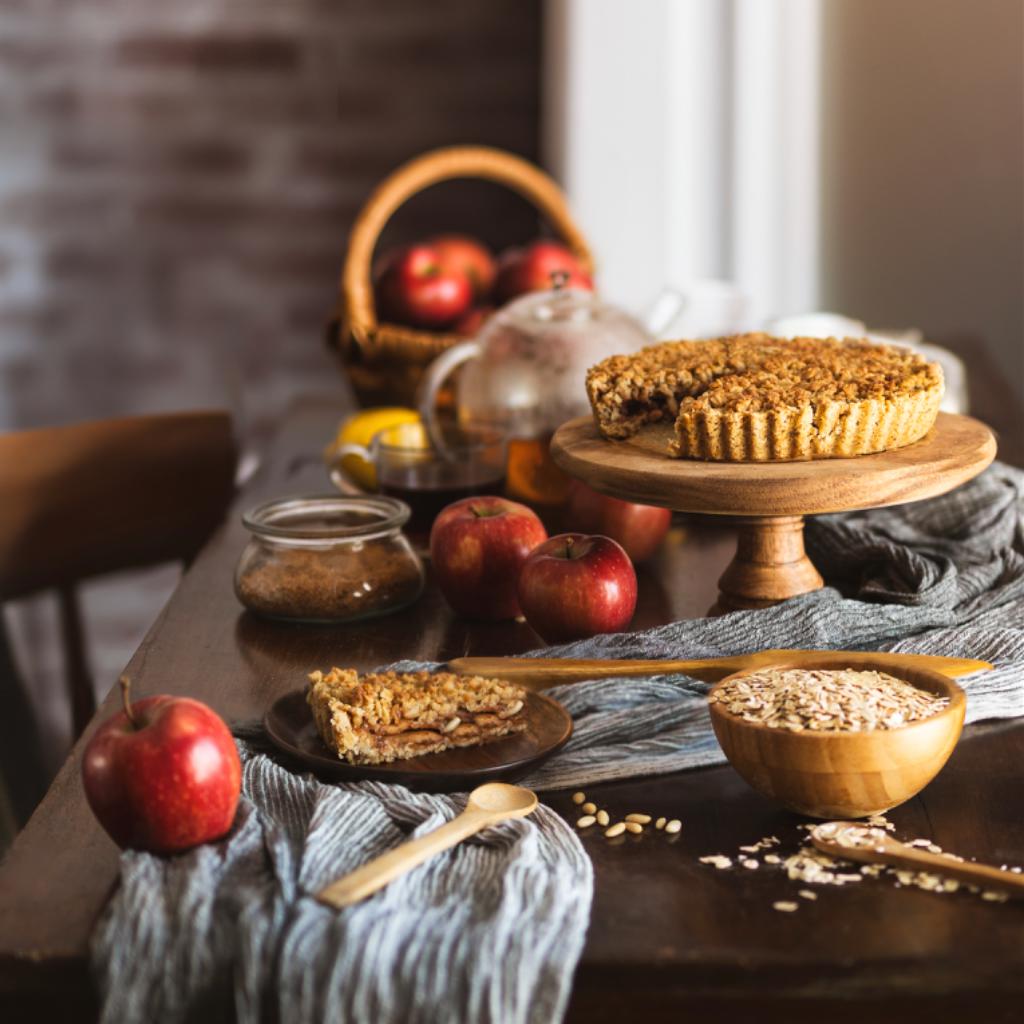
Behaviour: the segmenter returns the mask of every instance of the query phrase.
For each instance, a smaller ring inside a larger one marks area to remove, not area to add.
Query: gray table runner
[[[222,1016],[233,1002],[239,1021],[510,1024],[560,1020],[585,935],[593,884],[590,864],[572,828],[546,807],[530,818],[500,826],[415,870],[363,904],[338,912],[321,907],[308,895],[323,883],[458,812],[465,798],[429,796],[379,784],[327,785],[288,770],[252,738],[239,741],[245,765],[240,816],[229,839],[171,860],[125,852],[120,885],[94,932],[93,960],[106,1022],[164,1022]],[[1024,715],[1024,473],[998,464],[951,495],[895,509],[820,518],[808,525],[809,553],[833,587],[770,609],[671,624],[641,633],[604,636],[538,653],[585,657],[691,658],[773,647],[899,650],[976,657],[995,662],[997,670],[967,678],[968,720]],[[542,791],[721,762],[703,703],[707,685],[679,675],[644,680],[603,680],[550,690],[570,709],[577,725],[571,743],[524,782]]]

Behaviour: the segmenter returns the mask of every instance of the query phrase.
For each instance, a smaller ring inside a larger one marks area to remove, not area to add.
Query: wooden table
[[[583,838],[597,872],[593,916],[570,1007],[571,1021],[678,1020],[704,1010],[718,1021],[793,1021],[828,1012],[833,1020],[962,1020],[969,1012],[989,1021],[1018,1019],[1024,988],[1024,906],[990,904],[963,894],[942,897],[878,883],[818,889],[819,899],[788,916],[772,909],[773,900],[792,898],[795,887],[773,870],[718,872],[696,860],[703,854],[726,852],[771,833],[792,841],[797,820],[752,792],[729,767],[719,767],[591,788],[599,802],[621,812],[643,808],[683,820],[683,832],[673,841],[656,834],[614,844],[593,833]],[[399,617],[340,628],[299,627],[264,622],[242,611],[232,593],[232,570],[246,537],[234,514],[194,563],[129,665],[137,696],[163,692],[196,695],[233,721],[258,717],[278,695],[301,686],[308,669],[335,664],[369,667],[401,657],[446,658],[458,655],[516,653],[539,645],[527,626],[469,624],[450,613],[432,586],[413,609]],[[89,932],[115,880],[117,853],[84,803],[78,772],[80,742],[0,869],[0,1020],[88,1019],[96,1013],[85,962]],[[1024,861],[1024,723],[971,726],[946,769],[924,794],[892,813],[902,833],[932,837],[945,848],[999,864]],[[691,522],[674,532],[654,568],[642,570],[636,628],[702,614],[714,597],[717,576],[731,554],[733,537],[721,527]],[[243,508],[266,496],[326,489],[316,454],[342,412],[334,404],[306,401],[289,417],[262,469],[238,503]],[[567,793],[544,798],[567,817],[575,815]],[[105,719],[113,709],[113,694],[97,715]]]

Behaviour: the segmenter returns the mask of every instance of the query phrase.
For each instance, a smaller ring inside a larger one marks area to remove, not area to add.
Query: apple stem
[[[131,683],[128,676],[124,674],[119,679],[120,686],[124,711],[129,723],[133,729],[138,729],[138,724],[131,707],[130,700],[130,691]]]

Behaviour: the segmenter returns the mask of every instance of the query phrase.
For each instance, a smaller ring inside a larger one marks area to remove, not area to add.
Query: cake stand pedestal
[[[865,456],[792,462],[738,463],[672,459],[666,454],[672,426],[654,423],[627,441],[613,442],[600,437],[590,416],[563,423],[552,439],[551,452],[556,465],[602,493],[621,499],[687,512],[731,517],[738,529],[737,553],[719,580],[720,596],[708,614],[768,606],[824,586],[821,577],[804,550],[804,516],[891,506],[946,493],[980,473],[995,458],[996,442],[990,429],[971,417],[940,413],[932,430],[918,442],[904,448]]]

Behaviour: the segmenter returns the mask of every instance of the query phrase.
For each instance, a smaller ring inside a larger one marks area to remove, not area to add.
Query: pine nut
[[[587,814],[596,814],[597,809],[596,805],[592,802],[587,802],[582,805],[582,810]]]
[[[632,821],[627,821],[624,826],[626,830],[633,834],[639,834],[643,832],[643,826],[639,823]]]
[[[664,817],[659,817],[655,823],[655,828],[659,830],[663,829],[665,827],[667,819]]]
[[[619,822],[609,827],[605,832],[605,836],[609,838],[613,838],[622,834],[626,829],[626,824],[623,822]]]
[[[579,829],[583,829],[588,828],[595,824],[596,818],[591,815],[586,815],[577,820],[576,827]]]
[[[650,815],[639,813],[631,813],[626,815],[624,820],[627,822],[637,823],[641,825],[645,825],[650,823],[652,819]]]
[[[671,819],[665,826],[665,833],[672,834],[678,833],[681,829],[681,821],[678,819]]]
[[[519,713],[523,707],[523,701],[519,700],[512,704],[508,709],[506,713],[506,717],[510,717]]]
[[[603,827],[609,825],[610,819],[606,810],[599,810],[596,815],[597,823]]]
[[[579,805],[584,803],[586,799],[585,793],[581,791],[572,794],[572,799],[573,803]]]
[[[452,733],[461,723],[461,719],[458,717],[454,717],[445,724],[443,731],[445,733]]]

